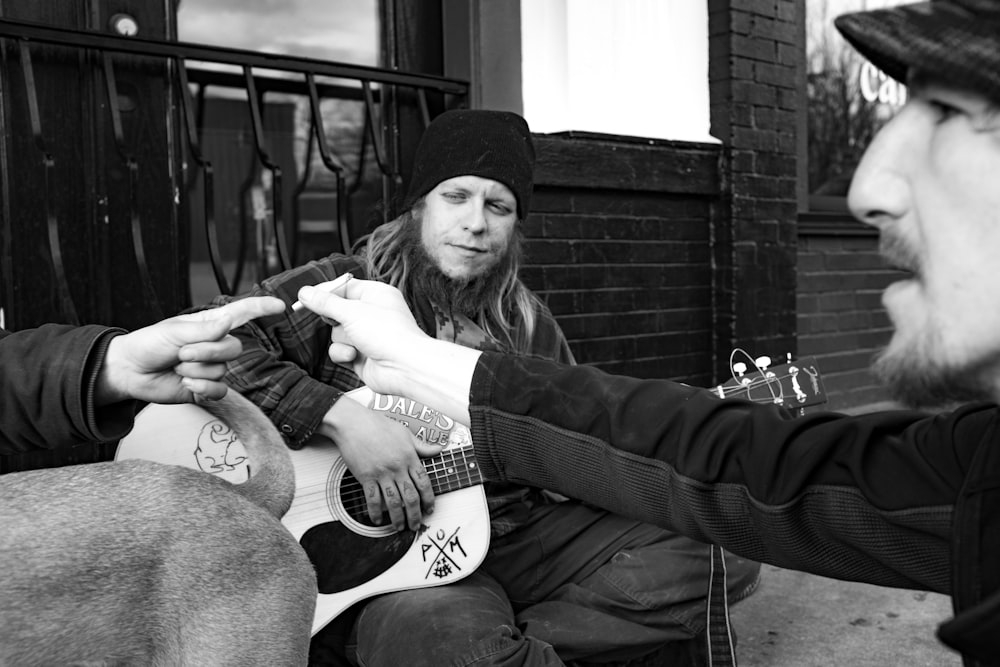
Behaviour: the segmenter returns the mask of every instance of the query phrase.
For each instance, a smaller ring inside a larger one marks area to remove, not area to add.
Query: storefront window
[[[833,19],[840,14],[852,11],[877,9],[906,3],[911,0],[808,0],[806,18],[808,147],[807,152],[809,209],[813,211],[846,211],[846,196],[852,176],[861,156],[875,134],[906,101],[906,88],[888,77],[857,53],[839,34],[833,24]]]
[[[181,41],[275,53],[362,65],[378,65],[377,0],[180,0],[178,11],[178,37]]]

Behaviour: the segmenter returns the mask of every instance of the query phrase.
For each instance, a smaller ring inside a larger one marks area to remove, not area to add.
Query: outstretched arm
[[[704,542],[719,544],[748,558],[831,577],[892,586],[948,592],[954,507],[976,449],[989,446],[998,418],[995,407],[980,403],[940,417],[905,411],[854,416],[823,412],[799,417],[778,406],[717,397],[707,391],[664,380],[645,380],[611,375],[589,366],[568,366],[540,359],[479,352],[428,338],[415,329],[398,293],[385,286],[354,281],[336,295],[299,294],[306,306],[340,322],[330,356],[350,360],[373,388],[406,395],[471,421],[472,438],[481,471],[486,479],[549,488],[630,518],[652,523]]]
[[[137,401],[175,402],[192,401],[195,393],[221,397],[227,389],[220,381],[226,361],[239,354],[240,344],[228,334],[230,328],[260,315],[282,310],[283,302],[275,299],[255,299],[213,312],[171,318],[128,334],[119,329],[93,325],[78,326],[52,324],[0,335],[0,455],[70,446],[83,442],[108,442],[123,437],[131,427]]]
[[[103,362],[99,369],[94,394],[95,408],[130,399],[161,403],[193,402],[195,393],[214,399],[222,398],[228,387],[221,380],[226,370],[226,362],[235,358],[242,350],[239,341],[229,334],[230,330],[260,316],[280,313],[286,305],[280,300],[272,297],[240,299],[223,307],[174,317],[112,339]]]

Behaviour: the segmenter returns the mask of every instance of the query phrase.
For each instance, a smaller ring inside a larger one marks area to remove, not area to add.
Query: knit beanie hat
[[[516,197],[518,218],[524,220],[528,211],[533,184],[533,169],[535,154],[529,128],[524,118],[515,113],[505,111],[460,109],[447,111],[435,118],[426,129],[418,145],[406,197],[403,207],[408,210],[415,201],[435,188],[440,182],[457,176],[472,175],[497,181],[507,186]]]

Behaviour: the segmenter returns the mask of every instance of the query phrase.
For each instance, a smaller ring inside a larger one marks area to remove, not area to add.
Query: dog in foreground
[[[141,460],[101,463],[0,475],[0,665],[134,664],[139,665],[306,665],[317,590],[314,571],[308,557],[279,520],[291,504],[295,486],[292,463],[282,439],[267,417],[233,389],[224,398],[200,404],[236,432],[255,466],[251,478],[239,486],[195,470]]]

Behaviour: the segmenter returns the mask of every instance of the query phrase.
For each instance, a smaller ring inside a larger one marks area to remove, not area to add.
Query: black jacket
[[[538,359],[518,359],[485,353],[475,371],[470,398],[473,440],[483,475],[491,479],[543,486],[639,520],[651,522],[703,541],[716,543],[748,558],[834,578],[951,594],[956,616],[939,627],[938,638],[963,653],[967,665],[1000,664],[1000,414],[995,404],[974,404],[942,415],[900,410],[854,416],[826,412],[797,417],[781,407],[715,397],[711,392],[661,380],[642,380],[612,376],[588,366],[565,367]]]
[[[100,410],[94,410],[93,396],[97,373],[112,337],[124,332],[118,329],[92,325],[79,327],[50,324],[13,333],[0,329],[0,455],[71,446],[79,443],[112,441],[121,437],[131,428],[136,402],[128,401]]]

